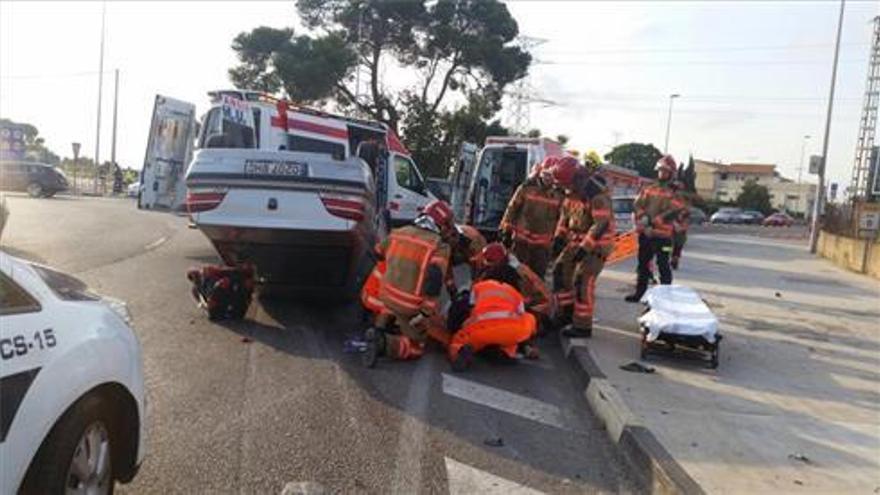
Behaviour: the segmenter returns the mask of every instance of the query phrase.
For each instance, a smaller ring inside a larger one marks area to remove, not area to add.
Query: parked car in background
[[[112,493],[115,481],[128,482],[134,477],[144,456],[145,424],[145,393],[141,347],[129,324],[130,317],[124,303],[94,294],[79,280],[63,273],[18,259],[0,251],[0,375],[3,419],[0,431],[0,458],[4,475],[0,477],[0,493]]]
[[[448,180],[436,178],[426,178],[425,181],[427,189],[437,198],[450,203],[452,192],[452,183]]]
[[[141,183],[138,181],[136,181],[127,186],[127,197],[137,198],[140,191]]]
[[[0,240],[2,240],[2,236],[9,214],[5,196],[0,193]]]
[[[8,161],[0,163],[0,190],[9,191],[26,192],[32,197],[51,197],[57,193],[68,189],[68,181],[62,172],[52,166],[36,162]]]
[[[788,227],[793,225],[794,221],[792,217],[785,213],[781,212],[776,212],[767,217],[762,221],[762,225],[767,226],[777,226]]]
[[[761,224],[765,217],[762,213],[756,210],[743,210],[744,221],[743,223],[749,224],[753,224],[757,225]]]
[[[613,211],[617,230],[618,233],[628,232],[634,229],[633,208],[635,197],[631,196],[617,196],[612,198]]]
[[[715,224],[734,224],[743,223],[745,217],[742,210],[738,208],[721,208],[710,217],[710,223]]]
[[[699,208],[695,207],[690,207],[690,216],[689,221],[690,225],[700,225],[704,224],[707,220],[707,216],[704,211]]]

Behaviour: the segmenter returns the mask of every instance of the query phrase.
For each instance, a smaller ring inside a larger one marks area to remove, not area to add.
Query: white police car
[[[129,318],[123,303],[102,298],[90,292],[81,281],[43,266],[29,263],[0,251],[0,494],[25,493],[112,493],[115,481],[128,482],[135,476],[144,454],[144,388],[141,349],[137,339],[127,323]]]

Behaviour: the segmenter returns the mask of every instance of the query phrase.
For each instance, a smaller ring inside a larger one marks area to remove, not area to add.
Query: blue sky
[[[663,147],[669,93],[681,93],[675,105],[669,151],[684,159],[690,151],[699,158],[776,163],[785,175],[795,176],[804,134],[810,134],[806,154],[820,152],[838,7],[838,2],[515,2],[508,4],[523,34],[547,40],[533,52],[540,63],[533,66],[530,80],[538,95],[558,104],[550,107],[532,106],[532,125],[550,135],[569,134],[573,148],[607,152],[615,142],[644,141]],[[228,86],[225,70],[236,61],[229,45],[236,33],[261,25],[281,27],[297,23],[293,2],[108,2],[107,7],[107,42],[105,72],[121,69],[119,162],[138,168],[143,158],[153,96],[159,93],[192,101],[203,107],[207,90]],[[96,2],[0,2],[0,116],[35,124],[55,151],[68,156],[71,141],[82,141],[85,155],[94,155],[97,55],[101,4]],[[880,2],[847,2],[836,103],[829,152],[829,175],[837,182],[848,183],[865,83],[872,17],[880,14]],[[105,78],[102,156],[109,158],[112,78]]]

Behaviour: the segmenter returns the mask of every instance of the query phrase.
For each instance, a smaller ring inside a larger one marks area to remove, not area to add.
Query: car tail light
[[[220,205],[228,191],[224,189],[200,190],[189,189],[187,192],[186,203],[186,209],[191,214],[211,210]]]
[[[365,218],[365,209],[364,198],[356,195],[332,193],[320,193],[322,203],[328,212],[335,216],[352,220],[359,222]]]

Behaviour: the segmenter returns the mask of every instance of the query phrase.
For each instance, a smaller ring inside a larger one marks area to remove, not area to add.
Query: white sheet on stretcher
[[[649,311],[639,318],[639,323],[648,329],[647,341],[651,342],[657,339],[661,333],[682,335],[701,336],[709,343],[714,343],[716,339],[718,320],[701,298],[694,290],[688,287],[679,285],[661,285],[650,288],[644,295],[640,301],[648,305]]]

